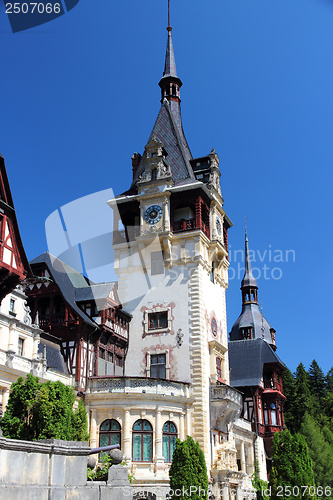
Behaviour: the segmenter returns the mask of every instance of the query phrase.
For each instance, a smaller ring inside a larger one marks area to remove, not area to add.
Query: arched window
[[[169,421],[164,424],[163,429],[163,454],[165,461],[166,462],[170,462],[172,461],[172,457],[176,446],[177,432],[176,426],[171,422]]]
[[[121,445],[121,426],[116,420],[112,419],[108,419],[103,422],[100,427],[100,437],[99,442],[101,447],[118,444]]]
[[[157,178],[157,170],[155,167],[152,171],[151,175],[151,179],[154,180],[158,179]]]
[[[152,462],[152,442],[153,432],[151,424],[146,420],[137,420],[133,426],[133,461],[146,462]]]

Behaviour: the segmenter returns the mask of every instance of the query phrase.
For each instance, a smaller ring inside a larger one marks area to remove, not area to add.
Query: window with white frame
[[[144,322],[145,334],[158,333],[171,331],[171,309],[168,307],[164,308],[158,307],[153,309],[147,309],[144,314]]]
[[[147,352],[147,367],[146,369],[147,377],[156,378],[169,379],[170,366],[169,365],[169,351],[165,351],[155,352]]]
[[[10,300],[9,307],[9,314],[15,316],[16,316],[15,311],[15,299],[11,298]]]

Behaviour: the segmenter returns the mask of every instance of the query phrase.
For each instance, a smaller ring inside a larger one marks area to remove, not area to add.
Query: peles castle
[[[273,433],[284,428],[283,411],[284,398],[281,377],[285,366],[276,353],[275,331],[263,316],[258,304],[258,285],[252,274],[247,234],[245,238],[245,273],[241,285],[242,310],[227,337],[226,293],[228,286],[228,231],[232,224],[225,211],[220,182],[219,159],[214,149],[204,157],[193,158],[182,127],[180,92],[182,82],[177,74],[170,25],[168,33],[164,72],[159,84],[161,91],[161,107],[142,156],[136,152],[132,157],[132,181],[127,191],[105,202],[109,204],[114,227],[113,234],[114,267],[118,282],[94,283],[58,258],[46,252],[28,263],[20,237],[3,158],[1,156],[0,215],[0,407],[5,412],[11,383],[19,377],[32,372],[43,380],[60,380],[74,386],[78,397],[83,398],[88,414],[91,447],[120,444],[129,468],[134,475],[133,497],[164,499],[168,492],[168,473],[177,437],[184,440],[188,434],[199,442],[206,459],[213,499],[256,498],[251,481],[257,462],[261,478],[266,480],[270,470]]]

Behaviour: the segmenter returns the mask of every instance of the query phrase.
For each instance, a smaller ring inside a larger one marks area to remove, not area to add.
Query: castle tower
[[[228,254],[227,231],[232,224],[224,211],[220,183],[219,159],[214,149],[208,155],[193,159],[183,131],[180,102],[181,79],[177,76],[171,30],[169,24],[164,74],[159,83],[162,94],[161,107],[142,156],[137,153],[132,156],[133,180],[130,189],[109,202],[114,211],[114,247],[119,296],[125,310],[133,316],[131,323],[129,345],[125,366],[125,375],[129,377],[159,378],[173,382],[188,384],[191,403],[187,400],[184,409],[186,424],[184,432],[199,441],[209,467],[212,461],[211,446],[211,414],[210,410],[211,384],[229,384],[229,378],[225,290],[228,286]],[[220,405],[213,419],[219,419]],[[231,403],[229,411],[237,411]]]

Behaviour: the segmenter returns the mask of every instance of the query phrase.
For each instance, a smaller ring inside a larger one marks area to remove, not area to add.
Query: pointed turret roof
[[[269,343],[274,350],[275,348],[275,331],[265,318],[259,308],[257,292],[258,288],[257,282],[252,273],[251,261],[249,251],[249,245],[248,241],[247,230],[245,230],[245,273],[241,284],[242,296],[242,310],[240,315],[234,324],[229,335],[230,341],[235,341],[242,340],[247,341],[253,339],[262,339]]]
[[[247,229],[245,229],[245,271],[243,279],[241,283],[241,287],[242,289],[246,287],[258,288],[256,279],[254,277],[252,271],[251,261],[249,251],[249,245],[248,240]]]
[[[182,85],[181,81],[177,75],[174,51],[171,33],[172,28],[169,24],[168,29],[168,37],[163,76],[159,83],[162,91],[162,96],[161,107],[148,141],[148,144],[153,138],[162,143],[164,149],[167,154],[165,160],[166,164],[170,167],[172,178],[176,184],[192,182],[195,178],[190,162],[192,155],[183,130],[180,103],[179,90]],[[145,160],[147,156],[145,152],[141,159],[133,180],[132,187],[145,170]]]
[[[167,28],[168,32],[167,48],[166,52],[165,65],[163,74],[163,78],[171,77],[176,78],[178,78],[177,74],[176,67],[174,52],[172,39],[172,35],[171,33],[172,29],[170,26]]]

